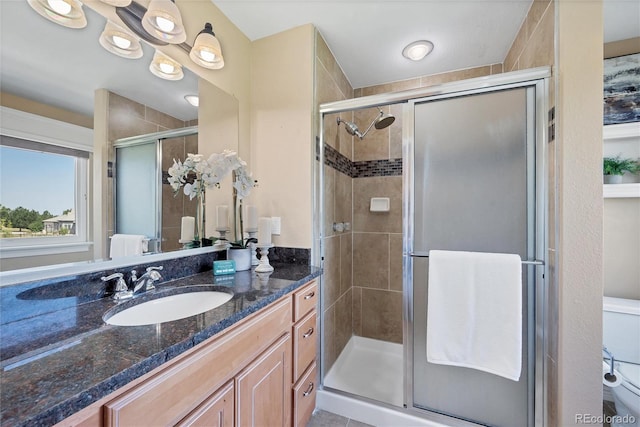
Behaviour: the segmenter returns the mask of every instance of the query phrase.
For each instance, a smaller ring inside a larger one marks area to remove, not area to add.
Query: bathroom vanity
[[[0,422],[3,426],[18,425],[79,425],[84,426],[149,425],[267,425],[274,426],[305,425],[315,406],[317,336],[316,332],[317,279],[320,269],[303,265],[276,265],[275,271],[267,277],[245,272],[216,277],[209,271],[156,285],[158,291],[206,283],[233,291],[233,298],[217,308],[188,318],[159,324],[139,326],[112,326],[105,323],[101,317],[117,304],[108,297],[81,303],[82,298],[74,297],[61,309],[2,324],[3,344],[1,415]],[[67,333],[54,333],[55,339],[43,337],[46,323],[50,329],[68,328]],[[12,299],[10,288],[0,288],[3,305]],[[30,330],[35,331],[30,339],[23,334]],[[32,343],[39,339],[44,346]],[[20,291],[27,293],[40,287]]]

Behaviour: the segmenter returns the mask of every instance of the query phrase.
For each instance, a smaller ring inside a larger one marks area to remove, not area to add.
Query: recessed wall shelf
[[[608,125],[603,127],[603,153],[605,157],[614,157],[620,155],[625,158],[630,158],[634,159],[640,157],[640,122],[633,122],[631,123]],[[624,183],[624,180],[622,184],[604,184],[603,189],[603,198],[640,198],[640,183]]]
[[[640,183],[628,183],[624,184],[603,184],[603,198],[636,198],[640,197]]]

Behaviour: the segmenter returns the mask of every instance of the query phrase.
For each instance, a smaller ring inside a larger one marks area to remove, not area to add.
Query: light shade
[[[100,45],[113,54],[130,59],[136,59],[142,57],[143,53],[141,45],[138,39],[128,31],[109,21],[108,20],[104,30],[100,36],[99,41]]]
[[[83,28],[88,24],[81,3],[77,0],[28,0],[28,4],[38,13],[42,16],[51,21],[69,28]]]
[[[180,13],[176,5],[170,0],[151,0],[148,8],[142,19],[142,26],[149,34],[158,39],[173,44],[179,44],[186,41],[186,34]]]
[[[185,95],[184,98],[187,102],[193,106],[198,107],[199,105],[199,99],[198,95],[194,95],[190,94],[191,95]]]
[[[105,3],[111,5],[115,7],[125,7],[131,4],[132,0],[99,0]]]
[[[221,69],[224,65],[224,60],[222,54],[221,47],[219,42],[212,30],[212,26],[210,23],[206,23],[204,28],[197,36],[189,55],[192,61],[201,66],[210,69]]]
[[[409,59],[414,61],[418,61],[422,59],[428,55],[432,51],[434,46],[432,42],[425,40],[422,40],[411,43],[404,48],[402,52],[403,56]]]
[[[176,61],[162,53],[156,50],[152,61],[149,68],[152,73],[158,77],[168,80],[181,80],[184,76],[182,66]]]

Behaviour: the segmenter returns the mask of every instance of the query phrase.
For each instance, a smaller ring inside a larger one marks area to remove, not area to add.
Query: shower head
[[[375,121],[374,127],[379,130],[387,127],[391,125],[395,121],[395,117],[393,115],[389,114],[385,115],[381,114]]]
[[[359,129],[358,128],[354,123],[347,121],[343,120],[339,117],[338,116],[337,121],[337,123],[339,127],[340,123],[344,123],[345,125],[345,129],[350,135],[359,137],[361,140],[364,136],[364,135],[360,133]]]
[[[373,120],[364,133],[361,133],[358,128],[354,123],[343,120],[339,117],[337,119],[337,124],[344,123],[346,131],[351,135],[356,136],[362,140],[366,135],[372,127],[374,127],[379,130],[385,128],[389,126],[395,121],[395,117],[390,114],[384,114],[382,110],[381,111],[379,107],[379,115]]]

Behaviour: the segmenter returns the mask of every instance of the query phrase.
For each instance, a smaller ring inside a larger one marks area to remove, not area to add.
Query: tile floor
[[[362,423],[336,414],[329,412],[321,410],[316,410],[312,416],[306,427],[373,427],[368,424]]]

